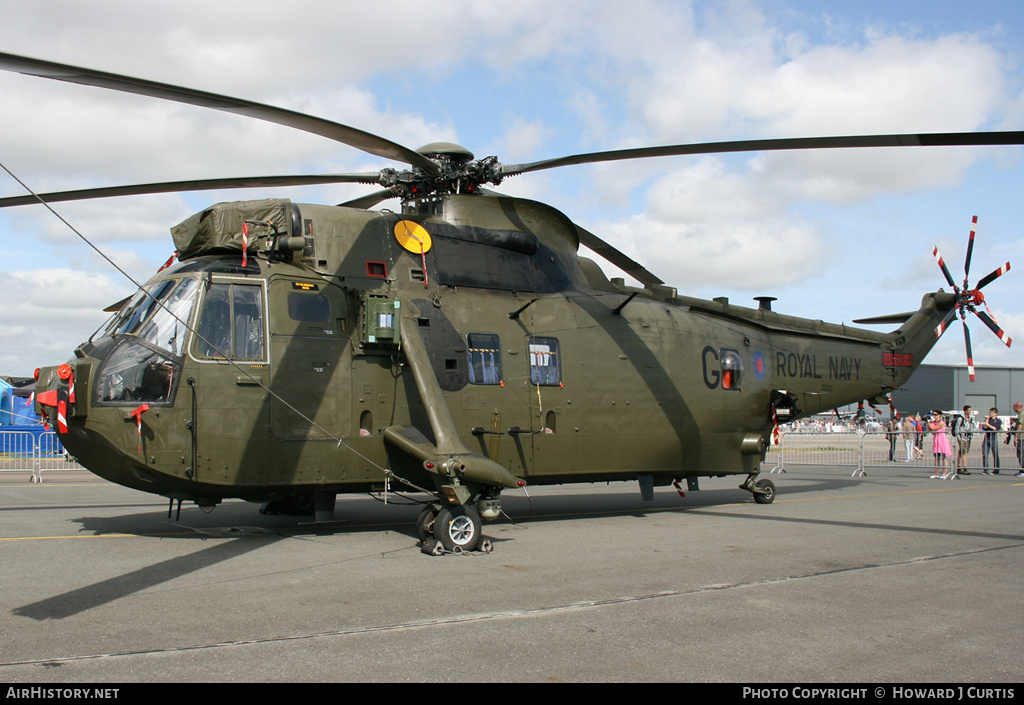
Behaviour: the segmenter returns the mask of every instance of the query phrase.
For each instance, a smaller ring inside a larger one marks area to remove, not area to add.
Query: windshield
[[[98,403],[172,403],[180,366],[176,361],[138,344],[132,339],[124,339],[104,362],[98,374],[94,400]]]
[[[148,286],[146,291],[140,290],[113,321],[107,331],[111,334],[134,335],[176,355],[180,354],[196,293],[198,280],[194,278],[184,278],[161,281]]]

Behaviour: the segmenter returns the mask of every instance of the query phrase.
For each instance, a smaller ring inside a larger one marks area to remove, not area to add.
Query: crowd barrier
[[[83,469],[63,448],[54,431],[41,432],[0,430],[0,472],[31,472],[31,482],[42,482],[44,472],[51,470],[74,470]]]
[[[787,466],[818,465],[853,467],[853,476],[865,474],[865,468],[903,465],[925,469],[935,469],[935,461],[932,451],[932,434],[926,433],[912,441],[909,460],[905,440],[901,432],[894,439],[886,431],[869,431],[831,432],[782,430],[778,442],[769,446],[763,466],[770,467],[772,473],[785,472]],[[63,448],[54,432],[0,431],[0,472],[31,472],[31,482],[42,482],[43,473],[47,471],[84,469]],[[966,468],[970,471],[998,470],[1012,475],[1023,470],[1020,458],[1024,455],[1024,431],[988,433],[971,432],[970,448],[966,456]],[[950,461],[954,470],[958,448],[957,441],[947,434],[953,454]],[[995,458],[984,440],[986,435],[994,435]]]
[[[772,468],[771,473],[784,472],[788,465],[833,465],[854,467],[853,476],[865,474],[865,468],[899,465],[932,469],[936,467],[932,448],[933,440],[931,432],[912,439],[909,457],[905,438],[898,432],[894,437],[887,431],[816,432],[796,431],[782,431],[778,443],[769,447],[764,465]],[[1001,473],[1013,475],[1022,471],[1021,457],[1024,452],[1024,431],[1007,432],[1003,431],[993,434],[977,431],[970,434],[970,446],[965,458],[965,467],[970,472],[1000,469]],[[951,435],[946,434],[953,454],[947,464],[956,469],[958,443]],[[995,437],[986,442],[985,435]],[[994,458],[991,449],[994,445],[995,451]]]

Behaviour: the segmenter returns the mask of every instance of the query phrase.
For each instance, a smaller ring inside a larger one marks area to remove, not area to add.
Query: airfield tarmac
[[[48,475],[43,484],[0,478],[0,683],[46,683],[411,681],[416,682],[690,681],[764,683],[941,683],[1020,682],[1024,644],[1020,599],[1024,569],[1024,481],[1009,474],[932,481],[925,470],[895,465],[850,478],[852,468],[801,466],[771,477],[779,490],[775,504],[757,505],[734,477],[701,480],[701,490],[681,498],[673,488],[658,488],[653,503],[643,503],[635,483],[547,487],[507,493],[503,508],[513,518],[484,526],[495,547],[491,553],[434,557],[420,553],[413,524],[419,509],[359,496],[338,499],[339,522],[316,529],[293,517],[259,515],[256,505],[230,500],[208,515],[186,505],[176,523],[162,499],[78,475]]]

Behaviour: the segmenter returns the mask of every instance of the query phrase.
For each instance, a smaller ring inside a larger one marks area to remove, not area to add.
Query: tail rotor
[[[964,271],[965,276],[962,287],[956,285],[937,247],[933,248],[933,254],[946,280],[953,289],[956,296],[955,305],[936,329],[936,337],[939,338],[958,314],[963,324],[970,381],[975,381],[975,371],[970,333],[967,324],[967,313],[974,313],[1007,347],[1011,346],[1012,340],[998,324],[986,302],[980,290],[1010,270],[1009,262],[980,279],[973,290],[969,285],[969,276],[977,225],[977,216],[973,216],[965,260]],[[983,305],[984,311],[978,310]]]

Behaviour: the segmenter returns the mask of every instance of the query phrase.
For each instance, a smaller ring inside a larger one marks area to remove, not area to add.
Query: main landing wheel
[[[457,548],[462,551],[472,551],[476,549],[480,542],[482,535],[482,527],[479,515],[475,508],[457,505],[442,508],[434,520],[433,531],[435,537],[446,551],[453,551]]]
[[[773,502],[775,497],[776,492],[774,484],[769,479],[763,479],[755,482],[755,491],[753,492],[754,502],[761,504],[769,504]]]
[[[422,544],[427,538],[432,537],[436,518],[438,513],[436,508],[432,505],[426,505],[418,516],[416,524],[417,536]]]

